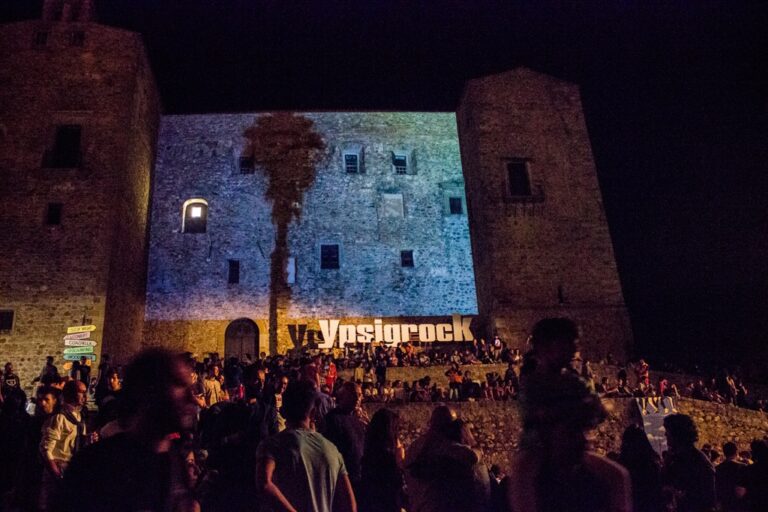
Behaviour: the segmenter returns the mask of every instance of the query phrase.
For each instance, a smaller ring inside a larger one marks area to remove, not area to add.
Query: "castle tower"
[[[96,342],[95,352],[124,356],[139,346],[145,302],[147,215],[159,112],[158,96],[140,35],[94,23],[94,8],[90,0],[45,0],[42,18],[0,26],[0,184],[0,246],[4,247],[0,263],[0,352],[5,360],[13,361],[26,382],[36,375],[48,354],[54,355],[60,368],[63,362],[67,327],[84,324],[96,326],[89,338]]]
[[[590,359],[603,358],[609,350],[618,357],[625,355],[632,343],[632,335],[619,279],[577,86],[523,68],[470,81],[466,86],[457,114],[462,161],[465,178],[480,322],[486,337],[497,333],[514,347],[526,350],[527,333],[537,320],[551,316],[569,316],[582,326],[582,353]]]

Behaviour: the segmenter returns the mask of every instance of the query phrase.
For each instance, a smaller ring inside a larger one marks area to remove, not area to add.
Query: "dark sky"
[[[246,111],[278,109],[454,110],[465,79],[522,65],[580,84],[618,264],[638,343],[643,350],[669,356],[742,357],[757,348],[768,357],[768,201],[768,2],[603,2],[485,2],[477,0],[342,1],[170,0],[97,0],[100,22],[144,33],[167,113]],[[37,17],[40,0],[0,0],[0,21]]]

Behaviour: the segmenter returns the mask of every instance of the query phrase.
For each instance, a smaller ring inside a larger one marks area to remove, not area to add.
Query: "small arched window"
[[[197,198],[186,200],[183,206],[182,229],[182,233],[205,233],[207,224],[208,204],[204,199]]]

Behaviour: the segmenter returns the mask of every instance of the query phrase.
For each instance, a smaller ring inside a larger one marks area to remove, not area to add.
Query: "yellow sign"
[[[85,325],[81,326],[72,326],[67,328],[67,334],[79,333],[83,332],[87,332],[96,330],[96,326],[94,325]]]

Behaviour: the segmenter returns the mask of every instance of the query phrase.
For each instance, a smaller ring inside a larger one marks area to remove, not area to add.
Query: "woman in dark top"
[[[632,424],[624,431],[620,455],[618,461],[629,471],[631,480],[634,512],[656,512],[662,509],[662,493],[660,476],[661,468],[661,458],[653,449],[644,430],[638,426]]]
[[[380,409],[372,417],[366,434],[364,452],[361,464],[361,480],[358,499],[358,507],[361,512],[399,512],[404,506],[404,481],[401,467],[404,457],[404,450],[399,438],[399,415],[394,411],[387,409]]]

